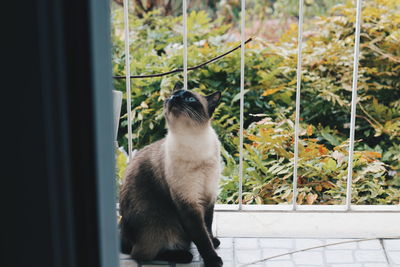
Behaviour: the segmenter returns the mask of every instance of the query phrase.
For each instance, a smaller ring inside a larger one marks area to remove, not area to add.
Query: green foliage
[[[309,25],[303,47],[301,94],[301,126],[299,147],[298,178],[299,189],[298,202],[302,204],[343,204],[346,189],[349,127],[354,41],[355,8],[352,0],[332,7],[332,1],[326,1],[327,15],[321,10],[322,16],[309,18],[304,22]],[[400,68],[400,8],[396,0],[365,0],[363,4],[363,18],[361,36],[355,149],[353,167],[353,202],[359,204],[399,204],[400,186]],[[266,43],[259,39],[246,46],[244,123],[245,133],[243,190],[245,203],[270,204],[289,203],[292,197],[294,126],[294,108],[296,87],[297,27],[294,22],[276,43]],[[238,172],[240,55],[236,52],[193,72],[189,72],[189,88],[206,95],[217,90],[223,91],[222,102],[215,112],[213,124],[220,138],[222,145],[223,176],[219,198],[220,203],[237,203],[239,178]],[[158,11],[151,11],[141,18],[130,16],[132,74],[146,74],[163,72],[182,67],[181,17],[162,16]],[[133,134],[134,148],[138,149],[164,136],[166,131],[162,114],[163,101],[170,92],[176,82],[182,80],[181,73],[160,78],[132,80]],[[237,43],[229,42],[228,27],[222,17],[213,21],[204,11],[189,13],[189,44],[188,51],[189,67],[201,63],[228,50]],[[123,75],[125,58],[123,46],[122,10],[113,6],[113,66],[115,75]],[[126,147],[126,113],[122,118],[118,139],[119,143]],[[125,80],[115,80],[114,87],[125,93]]]
[[[291,183],[293,175],[293,154],[294,125],[290,119],[271,120],[268,116],[260,121],[251,124],[246,131],[246,135],[244,154],[244,178],[243,187],[244,194],[243,204],[271,204],[290,203],[293,196]],[[333,137],[335,132],[327,127],[325,128],[302,124],[300,132],[298,172],[298,204],[344,204],[345,199],[348,161],[347,141],[342,141]],[[358,151],[354,153],[353,170],[353,204],[395,204],[400,194],[400,190],[390,186],[387,182],[388,166],[378,160],[382,153],[370,151]],[[238,175],[236,165],[225,151],[223,154],[227,163],[223,172],[222,189],[219,200],[230,203],[237,203],[237,193]],[[319,141],[323,140],[337,144],[330,149]],[[329,138],[324,140],[324,136]]]
[[[123,182],[128,161],[128,156],[125,152],[120,150],[121,149],[117,149],[115,152],[116,171],[115,178],[116,176],[117,193],[117,197],[119,194],[119,190]]]
[[[143,18],[131,17],[130,28],[135,30],[131,32],[131,43],[130,47],[131,61],[131,74],[148,74],[164,72],[177,68],[182,67],[182,41],[181,28],[179,24],[181,18],[165,17],[160,16],[159,11],[153,11],[145,14]],[[181,74],[162,78],[144,79],[138,79],[132,80],[132,99],[133,137],[134,147],[139,148],[161,138],[165,133],[162,111],[163,101],[170,92],[176,82],[182,79]],[[194,43],[205,39],[220,36],[229,26],[218,25],[218,21],[211,24],[210,19],[205,12],[191,12],[188,18],[189,33],[188,38],[189,43]],[[124,75],[124,65],[125,59],[124,46],[123,13],[121,8],[114,6],[112,35],[113,41],[113,67],[114,75]],[[121,117],[121,129],[119,133],[119,143],[126,146],[127,142],[126,136],[127,130],[127,113]],[[114,80],[114,85],[117,90],[125,92],[125,80]],[[195,59],[197,52],[196,45],[192,45],[189,49],[189,59]],[[125,100],[122,109],[126,111]],[[189,60],[189,64],[195,64],[193,60]],[[126,94],[123,99],[126,100]]]

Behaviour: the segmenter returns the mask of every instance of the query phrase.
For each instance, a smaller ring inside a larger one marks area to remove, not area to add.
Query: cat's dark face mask
[[[202,124],[207,123],[210,119],[215,108],[219,102],[221,96],[221,92],[217,92],[208,96],[203,96],[197,93],[186,90],[177,90],[166,100],[164,105],[166,117],[169,123],[172,119],[177,119],[181,118],[190,120],[197,124]]]

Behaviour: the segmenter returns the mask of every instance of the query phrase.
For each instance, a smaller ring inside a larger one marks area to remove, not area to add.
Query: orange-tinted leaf
[[[300,192],[302,193],[298,194],[297,200],[297,204],[302,204],[304,199],[306,195],[306,193],[304,192]]]
[[[317,199],[318,195],[316,194],[308,193],[307,197],[306,198],[307,203],[308,205],[312,205],[315,200]]]
[[[322,155],[327,155],[329,151],[325,146],[321,145],[320,145],[318,149],[319,153]]]
[[[248,135],[247,138],[252,141],[256,141],[259,139],[254,135]]]
[[[324,181],[321,183],[324,188],[329,189],[335,188],[335,186],[332,182],[328,181]]]
[[[266,96],[267,96],[275,93],[283,89],[284,89],[284,85],[283,85],[279,86],[280,87],[265,90],[263,94],[261,95]]]
[[[374,158],[381,158],[382,156],[382,154],[378,152],[370,151],[366,151],[362,153],[364,153],[364,155],[366,155],[367,157]]]

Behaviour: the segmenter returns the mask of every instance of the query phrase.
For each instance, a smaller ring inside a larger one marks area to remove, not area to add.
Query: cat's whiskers
[[[183,104],[185,113],[188,114],[189,117],[195,119],[196,121],[197,122],[202,123],[200,122],[204,122],[205,118],[197,111],[190,106],[185,103]]]

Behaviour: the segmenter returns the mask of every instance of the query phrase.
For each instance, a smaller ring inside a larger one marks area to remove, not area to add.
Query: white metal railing
[[[187,90],[188,88],[188,81],[187,77],[188,67],[187,61],[188,63],[187,57],[188,59],[187,42],[187,0],[183,0],[182,6],[182,10],[183,16],[182,14],[183,20],[183,52],[184,50],[183,59],[183,68],[184,86],[184,90]]]
[[[130,52],[129,50],[130,46],[130,42],[129,19],[129,15],[128,0],[123,0],[124,10],[124,18],[125,40],[125,70],[126,80],[125,78],[126,84],[127,117],[128,123],[127,127],[128,129],[128,149],[129,161],[132,157],[132,152],[133,148],[132,139],[132,120],[131,116],[132,111],[131,104],[131,82],[130,75],[131,77],[130,66]]]
[[[347,209],[351,209],[351,203],[352,181],[353,159],[354,145],[355,123],[355,119],[357,96],[358,70],[359,53],[360,37],[361,13],[361,8],[362,0],[357,0],[356,15],[355,39],[354,52],[353,69],[352,92],[351,111],[350,134],[349,148],[348,171],[347,181],[346,200],[346,205]]]
[[[245,75],[244,77],[245,57],[245,48],[244,44],[245,38],[245,16],[246,18],[245,0],[241,0],[241,25],[240,29],[241,33],[241,41],[240,58],[241,56],[240,65],[240,127],[239,132],[240,136],[239,149],[239,204],[238,209],[242,211],[243,205],[243,196],[242,198],[243,192],[243,138],[244,124],[243,126],[244,120],[244,83]]]
[[[300,107],[300,100],[301,78],[301,74],[302,52],[302,46],[303,28],[304,14],[303,10],[304,4],[304,0],[299,0],[299,12],[298,35],[298,46],[297,65],[296,88],[295,126],[295,133],[294,156],[294,160],[293,183],[293,195],[292,200],[293,210],[297,210],[297,185],[298,179],[297,180],[298,160],[299,151],[298,153],[299,133],[299,129]]]
[[[360,40],[361,12],[362,0],[357,0],[356,11],[355,36],[353,68],[350,126],[349,151],[346,196],[346,205],[297,205],[297,175],[299,151],[298,152],[299,136],[300,102],[301,80],[302,52],[303,27],[304,7],[304,0],[299,0],[299,9],[297,62],[295,120],[294,166],[293,179],[293,191],[292,204],[278,205],[243,205],[243,142],[244,100],[244,84],[245,78],[244,74],[245,64],[245,28],[246,0],[241,0],[241,17],[240,30],[241,34],[240,71],[240,128],[239,132],[240,136],[239,153],[239,198],[238,205],[234,204],[230,204],[216,205],[216,210],[223,211],[270,211],[291,212],[295,211],[304,212],[310,211],[331,212],[344,212],[348,211],[365,212],[383,212],[400,211],[400,205],[351,205],[351,194],[354,144],[355,122],[357,95],[358,69]],[[129,46],[128,0],[124,0],[125,50],[126,93],[128,120],[128,139],[129,159],[131,158],[132,152],[132,138],[131,97],[130,61]],[[187,48],[187,0],[182,0],[183,34],[183,65],[184,89],[188,90],[188,81],[187,77],[188,67],[187,59],[188,55]]]

